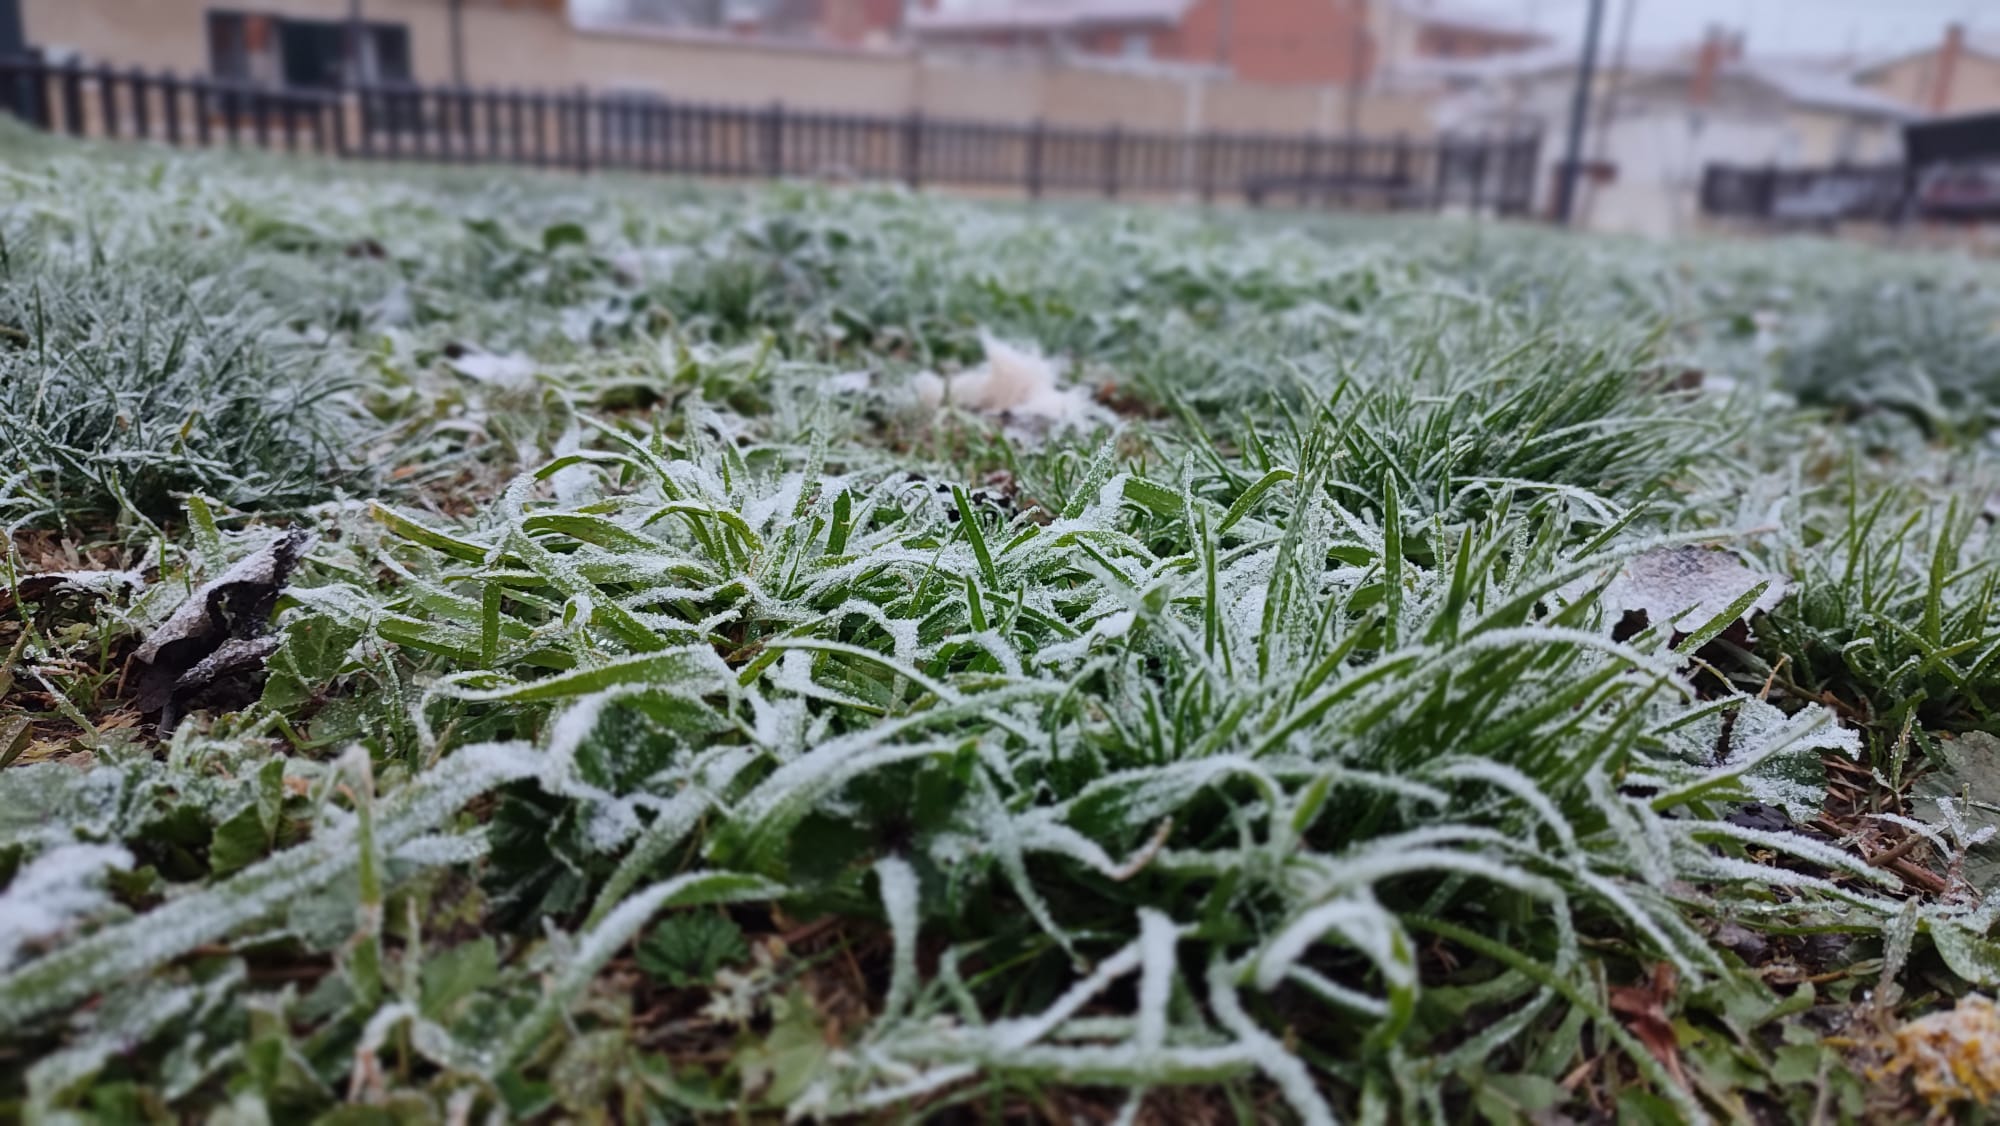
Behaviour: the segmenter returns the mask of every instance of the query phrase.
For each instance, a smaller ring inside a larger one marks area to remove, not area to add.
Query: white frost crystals
[[[1012,435],[1039,437],[1058,429],[1086,426],[1104,416],[1085,389],[1060,385],[1058,365],[1035,350],[1020,348],[982,333],[985,363],[950,378],[923,371],[912,380],[912,388],[922,409],[933,414],[948,405],[998,420]]]
[[[1671,633],[1692,633],[1721,615],[1760,584],[1768,584],[1738,617],[1738,621],[1774,609],[1792,587],[1786,575],[1751,570],[1730,552],[1693,546],[1655,548],[1629,560],[1605,588],[1600,599],[1607,623],[1616,625],[1624,614],[1643,614],[1647,628],[1669,622]]]
[[[62,936],[74,924],[111,903],[102,886],[102,878],[107,869],[126,870],[132,866],[132,855],[122,847],[93,844],[68,844],[51,849],[23,867],[0,895],[0,971],[16,964],[25,948]]]

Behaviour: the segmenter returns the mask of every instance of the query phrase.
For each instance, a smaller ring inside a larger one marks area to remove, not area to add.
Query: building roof
[[[1867,116],[1876,116],[1905,120],[1922,116],[1906,103],[1857,85],[1843,75],[1814,68],[1753,62],[1723,68],[1726,75],[1733,69],[1745,71],[1751,77],[1774,87],[1797,104]]]
[[[1093,27],[1127,25],[1170,25],[1179,22],[1192,0],[981,0],[966,6],[929,11],[917,10],[910,12],[905,25],[914,33],[973,33],[993,31],[1065,31]]]
[[[1942,42],[1933,42],[1926,45],[1865,54],[1855,59],[1847,70],[1851,76],[1861,76],[1907,60],[1937,53],[1942,47]],[[1969,32],[1965,36],[1963,46],[1965,51],[2000,60],[2000,34]]]
[[[1747,58],[1722,61],[1716,75],[1720,80],[1736,79],[1764,86],[1796,105],[1863,116],[1905,120],[1922,116],[1903,102],[1857,85],[1844,75],[1807,64]],[[1578,59],[1573,48],[1551,47],[1480,59],[1427,61],[1420,66],[1427,76],[1473,82],[1518,80],[1574,72]],[[1631,50],[1621,62],[1626,74],[1656,80],[1692,80],[1698,63],[1688,50]],[[1619,64],[1604,58],[1599,66],[1607,72]]]

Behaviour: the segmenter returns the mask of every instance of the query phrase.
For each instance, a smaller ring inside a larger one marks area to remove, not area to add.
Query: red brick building
[[[1546,38],[1533,30],[1430,0],[962,0],[950,8],[927,4],[909,14],[907,31],[923,44],[1215,65],[1247,81],[1283,84],[1349,84],[1415,59],[1474,58],[1519,51],[1546,44]]]

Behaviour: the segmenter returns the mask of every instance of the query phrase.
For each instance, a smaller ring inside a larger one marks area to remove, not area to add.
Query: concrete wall
[[[1342,87],[1264,84],[1195,73],[1144,73],[1031,61],[1008,62],[925,56],[905,48],[851,49],[641,29],[573,27],[563,9],[551,1],[467,0],[462,26],[468,83],[548,90],[650,91],[665,97],[733,105],[761,105],[776,101],[804,109],[899,115],[917,111],[933,117],[1097,128],[1113,125],[1145,131],[1340,132],[1348,126],[1347,93]],[[86,60],[205,74],[209,64],[204,16],[211,0],[22,0],[29,42],[79,51]],[[409,27],[414,78],[421,83],[445,83],[452,77],[446,0],[362,0],[365,18]],[[1431,134],[1427,96],[1387,92],[1366,94],[1354,116],[1363,132]],[[345,19],[349,0],[234,0],[246,10],[321,19]]]

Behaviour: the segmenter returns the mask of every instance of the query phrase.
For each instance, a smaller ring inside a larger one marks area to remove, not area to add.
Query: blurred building
[[[1327,0],[1324,10],[1383,21],[1381,27],[1339,24],[1356,32],[1344,45],[1322,40],[1335,59],[1309,65],[1275,51],[1251,78],[1214,63],[1069,52],[954,47],[930,41],[912,26],[927,14],[898,0],[238,0],[227,9],[203,0],[20,0],[27,41],[52,59],[203,75],[268,86],[323,89],[350,83],[454,84],[563,92],[585,89],[631,96],[875,115],[908,115],[1079,128],[1329,135],[1346,131],[1422,137],[1432,132],[1429,91],[1341,69],[1353,50],[1423,50],[1439,43],[1436,5],[1377,0]],[[1234,26],[1254,28],[1263,14]],[[1246,6],[1279,0],[1230,0]]]
[[[1045,56],[1210,65],[1243,80],[1280,84],[1356,84],[1373,81],[1417,60],[1484,58],[1532,49],[1548,42],[1539,32],[1482,11],[1430,0],[964,0],[948,5],[922,0],[907,22],[910,33],[922,45]]]
[[[1917,113],[1908,104],[1850,81],[1839,69],[1805,62],[1762,60],[1745,55],[1742,38],[1715,31],[1692,50],[1635,51],[1605,61],[1597,76],[1581,171],[1579,217],[1595,229],[1665,237],[1690,230],[1696,222],[1698,193],[1704,169],[1711,164],[1827,165],[1889,162],[1900,158],[1900,128]],[[1554,50],[1467,62],[1438,62],[1427,68],[1450,92],[1438,108],[1440,127],[1463,130],[1539,128],[1546,137],[1559,137],[1568,119],[1577,79],[1575,54]],[[1545,200],[1551,197],[1562,153],[1554,143],[1544,146],[1545,174],[1540,178]]]
[[[2000,110],[2000,36],[1969,35],[1961,24],[1951,24],[1937,43],[1922,49],[1890,53],[1859,61],[1850,69],[1854,81],[1872,91],[1896,99],[1911,108],[1930,115],[1956,115]]]

